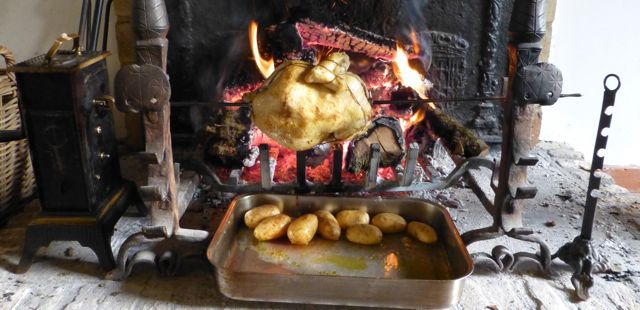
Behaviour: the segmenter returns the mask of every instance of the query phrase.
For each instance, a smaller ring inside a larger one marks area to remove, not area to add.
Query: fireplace
[[[344,159],[351,159],[349,142],[339,146],[320,145],[304,154],[296,154],[279,146],[252,126],[249,108],[227,107],[242,101],[242,95],[258,88],[265,79],[252,59],[271,60],[279,64],[288,59],[301,59],[315,64],[330,51],[346,51],[352,60],[351,69],[365,80],[374,103],[375,115],[397,118],[402,131],[404,157],[392,164],[385,162],[385,152],[379,176],[384,181],[395,179],[398,184],[409,183],[413,176],[405,177],[407,170],[415,171],[414,158],[440,139],[457,160],[473,157],[487,151],[486,142],[495,144],[501,141],[502,110],[499,104],[506,86],[503,81],[507,68],[507,32],[512,2],[477,3],[461,7],[444,2],[398,1],[385,4],[352,2],[276,1],[256,3],[250,2],[234,5],[201,1],[166,1],[170,25],[167,70],[172,79],[172,137],[176,146],[201,147],[205,161],[223,183],[230,179],[263,184],[271,189],[285,191],[291,187],[270,187],[267,182],[292,182],[295,178],[302,187],[306,187],[305,177],[312,181],[332,182],[328,190],[340,185],[341,178],[362,183],[373,169],[355,169],[346,160],[341,171],[333,165],[342,147]],[[393,59],[397,51],[407,51],[411,68],[424,78],[424,87],[431,86],[422,96],[437,102],[408,101],[403,104],[401,100],[420,98],[404,83],[399,82]],[[253,19],[258,26],[259,55],[252,55],[247,28]],[[257,163],[265,162],[266,157],[259,159],[260,143],[269,145],[272,174]],[[296,171],[296,164],[307,158],[311,167]],[[419,172],[429,178],[429,172],[417,165]],[[453,19],[442,19],[442,12],[449,12]],[[437,113],[423,113],[436,107]],[[265,181],[260,179],[260,174],[268,174]],[[416,118],[426,114],[426,122]],[[470,30],[469,23],[479,26]],[[241,192],[240,187],[233,187],[235,192]]]
[[[237,101],[237,94],[230,94],[224,89],[259,82],[262,78],[251,59],[251,51],[247,43],[247,27],[252,19],[260,24],[260,40],[262,51],[275,57],[277,61],[287,57],[287,53],[298,52],[297,58],[318,59],[317,52],[324,47],[337,50],[336,38],[318,40],[318,35],[312,38],[300,36],[296,26],[308,34],[325,26],[344,32],[345,36],[360,38],[383,47],[372,51],[374,58],[361,57],[363,62],[368,62],[368,72],[375,73],[371,68],[381,64],[375,60],[392,57],[396,40],[412,44],[412,39],[422,47],[419,63],[412,61],[413,67],[419,69],[434,86],[427,95],[433,99],[443,98],[484,97],[500,96],[508,65],[507,48],[507,33],[514,1],[478,1],[454,3],[450,1],[266,1],[216,2],[192,0],[188,1],[166,1],[171,26],[169,32],[168,72],[172,79],[172,91],[174,140],[188,144],[203,125],[193,108],[178,108],[175,102],[204,102]],[[438,102],[439,108],[456,118],[462,124],[473,130],[486,142],[498,144],[501,140],[501,108],[497,101],[472,100],[464,102]],[[366,49],[374,50],[376,46],[360,47],[354,43],[353,50],[361,49],[359,55],[366,54]],[[315,47],[303,49],[301,45],[306,43]],[[385,65],[376,68],[383,71]]]
[[[198,172],[207,188],[221,192],[240,193],[351,194],[369,197],[395,192],[407,193],[445,188],[463,178],[493,218],[492,225],[461,234],[465,245],[503,236],[537,244],[539,253],[513,253],[501,245],[492,250],[492,255],[477,255],[494,261],[501,269],[512,270],[523,261],[532,261],[548,272],[553,257],[546,243],[521,222],[526,200],[534,197],[537,189],[527,184],[527,168],[538,161],[528,153],[534,144],[539,105],[552,105],[561,97],[562,75],[554,65],[539,62],[542,38],[545,32],[545,1],[536,0],[455,2],[451,1],[264,1],[216,2],[200,0],[134,0],[134,22],[136,34],[137,65],[123,67],[116,80],[117,102],[121,110],[143,113],[146,142],[145,156],[150,162],[148,184],[140,188],[143,198],[151,204],[151,224],[123,244],[113,278],[124,277],[138,256],[133,254],[142,245],[160,242],[204,244],[210,236],[206,231],[181,229],[179,221],[198,182],[180,171],[180,167]],[[269,74],[295,60],[299,65],[316,66],[337,53],[347,53],[354,72],[359,75],[371,96],[371,125],[351,138],[293,150],[282,145],[275,136],[254,127],[250,94],[260,90]],[[429,159],[434,149],[443,150],[456,167],[444,175],[437,172]],[[470,171],[482,168],[492,171],[491,181],[483,187]],[[499,161],[487,156],[488,144],[501,145]],[[406,82],[402,67],[419,77],[417,83]],[[174,252],[160,261],[173,267],[177,260]],[[176,151],[181,166],[173,163],[173,147]],[[144,92],[134,90],[142,85],[150,85]]]

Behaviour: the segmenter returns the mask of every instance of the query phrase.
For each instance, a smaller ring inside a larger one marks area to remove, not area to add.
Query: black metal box
[[[44,55],[26,61],[15,66],[12,70],[16,72],[18,87],[20,91],[23,117],[25,121],[43,213],[87,214],[97,214],[101,206],[105,205],[115,190],[122,186],[113,121],[109,103],[112,99],[108,95],[108,78],[106,64],[107,52],[86,52],[81,54],[74,51],[58,52],[48,57]]]

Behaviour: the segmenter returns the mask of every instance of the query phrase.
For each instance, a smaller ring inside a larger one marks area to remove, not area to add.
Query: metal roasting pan
[[[458,303],[465,279],[473,271],[473,263],[446,209],[433,203],[416,199],[357,198],[263,194],[249,194],[236,197],[231,203],[214,236],[207,251],[208,258],[215,268],[219,291],[229,298],[243,300],[320,304],[410,308],[446,308]],[[420,221],[431,225],[438,233],[438,242],[428,245],[418,242],[405,233],[385,234],[381,245],[369,246],[353,244],[347,241],[343,233],[339,241],[324,240],[318,234],[308,246],[291,245],[285,236],[281,240],[258,242],[243,222],[244,212],[266,203],[279,205],[285,213],[293,217],[323,209],[334,213],[346,209],[366,210],[371,216],[381,212],[391,212],[402,216],[408,221]]]

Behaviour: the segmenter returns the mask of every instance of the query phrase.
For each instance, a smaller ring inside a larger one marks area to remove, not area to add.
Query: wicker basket
[[[28,143],[26,139],[4,143],[0,143],[0,221],[6,215],[16,210],[22,201],[32,196],[35,186],[35,179],[29,153]],[[15,75],[5,70],[0,69],[0,130],[19,130],[21,127],[21,119],[18,104],[18,98]],[[15,61],[11,52],[2,46],[0,46],[0,55],[4,57],[7,67],[14,65]]]

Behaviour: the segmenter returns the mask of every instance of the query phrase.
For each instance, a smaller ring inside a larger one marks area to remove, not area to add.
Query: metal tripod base
[[[575,290],[577,297],[581,300],[587,300],[589,297],[589,290],[594,284],[592,273],[597,271],[606,269],[605,264],[601,262],[599,256],[593,247],[590,240],[578,236],[573,241],[566,244],[559,248],[557,252],[553,256],[553,258],[558,258],[573,268],[574,273],[571,278],[571,282]]]
[[[106,278],[112,280],[120,281],[126,279],[131,273],[135,265],[143,263],[146,264],[155,265],[160,274],[166,276],[172,276],[177,274],[181,267],[181,262],[190,258],[200,258],[206,262],[206,250],[210,237],[208,231],[185,229],[180,229],[171,236],[167,236],[162,228],[149,227],[138,233],[132,235],[124,242],[119,251],[117,259],[117,267],[107,274]]]
[[[498,245],[492,249],[491,254],[483,252],[473,253],[471,255],[475,263],[482,261],[487,261],[492,262],[494,267],[498,270],[503,271],[516,271],[518,266],[524,262],[535,263],[544,273],[550,273],[550,266],[552,258],[548,245],[534,234],[532,230],[524,228],[513,229],[507,233],[499,227],[493,226],[470,231],[463,234],[462,238],[467,246],[473,242],[482,241],[493,239],[503,236],[523,241],[535,243],[539,245],[539,253],[520,252],[512,253],[506,246]]]

